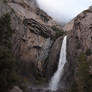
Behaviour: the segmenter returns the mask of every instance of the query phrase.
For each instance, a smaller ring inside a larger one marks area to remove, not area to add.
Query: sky
[[[55,20],[58,22],[62,23],[66,23],[73,19],[75,17],[81,12],[86,9],[90,6],[92,5],[92,0],[36,0],[38,4],[39,7],[43,10],[50,16]]]

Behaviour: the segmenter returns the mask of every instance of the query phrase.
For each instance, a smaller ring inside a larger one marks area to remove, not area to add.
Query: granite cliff
[[[19,70],[24,76],[33,77],[34,81],[36,79],[38,80],[40,77],[47,76],[47,72],[49,72],[50,67],[50,63],[49,65],[47,64],[53,61],[50,59],[49,61],[49,57],[50,58],[55,58],[54,62],[57,62],[58,58],[57,55],[59,55],[59,51],[61,44],[58,44],[57,45],[56,42],[59,43],[59,41],[57,41],[57,38],[61,36],[64,36],[64,32],[61,26],[57,25],[55,21],[43,11],[40,9],[38,7],[35,1],[36,0],[1,0],[0,3],[0,7],[1,11],[0,12],[0,16],[4,16],[3,15],[8,13],[10,15],[11,21],[11,27],[13,31],[12,39],[11,39],[13,46],[12,45],[12,50],[17,59],[18,63]],[[54,51],[55,50],[51,50],[59,45],[59,48],[56,54]],[[55,65],[54,65],[52,73],[53,74],[55,70],[54,69]],[[51,57],[50,53],[51,54],[54,53]],[[55,47],[53,47],[54,44],[56,44],[55,46]],[[62,39],[60,39],[61,41],[60,43],[62,42]],[[50,75],[51,77],[51,74]]]
[[[69,31],[70,29],[70,31],[68,35],[68,52],[67,50],[68,56],[68,61],[72,67],[72,73],[74,77],[73,78],[74,81],[72,92],[91,92],[92,90],[91,85],[92,87],[92,20],[91,22],[92,18],[92,7],[88,8],[90,9],[84,11],[75,18],[73,19],[71,23],[66,25],[67,27],[68,25],[68,29],[65,30]]]
[[[63,83],[63,89],[58,90],[57,92],[92,92],[92,87],[91,89],[92,83],[92,7],[91,7],[87,10],[84,11],[71,21],[62,28],[61,26],[57,25],[55,21],[43,11],[40,9],[38,7],[35,0],[0,0],[0,17],[5,16],[7,13],[10,17],[10,26],[8,26],[12,31],[12,36],[10,40],[12,44],[12,52],[15,57],[16,57],[18,74],[21,75],[21,79],[27,79],[25,83],[24,81],[24,86],[20,87],[22,88],[26,86],[25,92],[46,92],[49,90],[39,89],[33,89],[29,86],[31,85],[35,83],[35,84],[39,84],[39,85],[44,82],[48,82],[51,77],[55,71],[56,71],[59,58],[60,50],[62,43],[63,38],[66,34],[68,35],[67,46],[67,62],[64,69],[64,74],[62,79],[60,80],[62,81],[61,86]],[[16,92],[16,90],[21,90],[18,92],[22,92],[22,90],[15,86],[10,92]],[[2,43],[0,43],[0,48],[2,47]],[[7,26],[7,25],[8,24],[4,25]]]

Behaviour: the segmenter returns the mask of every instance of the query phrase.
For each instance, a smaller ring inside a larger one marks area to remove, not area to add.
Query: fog
[[[55,20],[58,22],[62,23],[66,23],[73,19],[75,17],[81,12],[86,9],[90,6],[92,5],[92,0],[37,0],[37,3],[39,7],[43,10]]]

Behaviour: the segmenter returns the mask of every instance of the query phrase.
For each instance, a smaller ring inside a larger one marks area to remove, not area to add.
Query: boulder
[[[15,86],[8,92],[23,92],[19,87]]]

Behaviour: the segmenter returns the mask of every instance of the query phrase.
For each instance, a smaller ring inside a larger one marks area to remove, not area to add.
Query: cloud
[[[81,12],[86,9],[91,5],[92,5],[92,0],[37,0],[37,2],[40,8],[44,10],[46,12],[47,12],[48,15],[52,16],[53,19],[59,22],[64,23],[68,22],[76,16]]]

